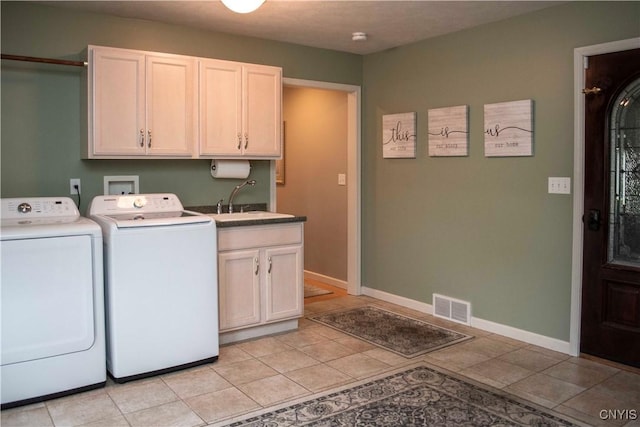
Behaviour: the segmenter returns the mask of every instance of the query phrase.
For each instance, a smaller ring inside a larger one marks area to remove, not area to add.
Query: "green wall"
[[[640,2],[574,2],[522,16],[364,57],[363,202],[363,282],[369,287],[430,304],[433,292],[472,302],[472,316],[567,341],[569,336],[572,242],[572,195],[547,195],[548,176],[573,177],[573,48],[640,36]],[[484,158],[483,104],[523,99],[534,100],[534,157]],[[430,158],[427,152],[427,109],[469,104],[470,148],[468,157]],[[382,159],[382,114],[417,112],[417,159]]]
[[[231,190],[240,180],[214,180],[209,173],[210,160],[81,160],[80,148],[87,138],[81,131],[81,105],[87,101],[81,98],[81,69],[73,67],[2,61],[1,197],[69,195],[69,178],[81,178],[83,212],[91,198],[103,192],[103,175],[140,175],[140,192],[175,192],[185,205],[215,204],[218,199],[227,198]],[[239,37],[142,20],[113,17],[27,2],[3,2],[1,6],[2,53],[29,56],[77,60],[86,60],[84,51],[89,44],[163,52],[281,66],[286,77],[360,85],[362,76],[362,57],[355,55],[245,37]],[[269,198],[269,161],[252,161],[251,177],[259,181],[256,186],[242,191],[237,198],[238,203],[267,202]]]
[[[547,194],[547,176],[573,176],[573,48],[640,36],[640,2],[572,2],[523,16],[362,57],[331,51],[202,31],[158,23],[89,14],[39,4],[2,1],[2,53],[77,59],[89,43],[283,66],[285,77],[363,85],[362,134],[362,282],[365,286],[430,304],[433,292],[471,301],[475,317],[568,341],[572,244],[572,196]],[[80,134],[80,71],[67,67],[2,62],[2,147],[1,193],[3,197],[27,195],[66,195],[69,178],[82,178],[84,202],[102,191],[102,175],[138,174],[142,192],[175,191],[186,204],[210,204],[227,195],[237,181],[215,182],[208,173],[209,160],[80,160],[80,146],[87,138]],[[483,104],[522,99],[534,99],[534,157],[485,158],[483,152]],[[427,109],[464,104],[470,106],[470,155],[463,158],[430,158],[426,153]],[[412,111],[418,113],[418,154],[416,159],[382,159],[382,114]],[[238,196],[241,202],[267,201],[268,162],[254,162],[253,176],[260,184]]]

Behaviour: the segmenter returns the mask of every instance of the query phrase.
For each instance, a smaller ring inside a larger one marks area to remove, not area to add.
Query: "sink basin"
[[[236,213],[208,214],[215,220],[223,222],[226,221],[259,220],[267,219],[290,218],[295,215],[274,212],[262,211],[248,211],[250,212]]]

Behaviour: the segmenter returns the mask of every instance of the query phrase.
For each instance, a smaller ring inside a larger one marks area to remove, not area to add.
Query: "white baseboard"
[[[347,282],[339,279],[317,273],[306,270],[304,272],[304,278],[307,279],[316,280],[327,284],[333,286],[341,288],[347,290]]]
[[[571,355],[571,350],[569,342],[519,329],[509,326],[478,318],[472,316],[471,321],[472,327],[535,345],[551,350]],[[426,314],[433,314],[433,309],[432,305],[378,290],[362,286],[362,294],[378,299],[422,312]]]
[[[254,338],[286,332],[298,329],[298,319],[293,319],[285,321],[263,325],[226,332],[221,332],[219,336],[219,342],[221,345],[241,341],[249,340]]]
[[[571,355],[570,342],[561,340],[554,338],[523,330],[486,320],[472,317],[472,321],[471,326],[480,329],[500,335],[508,337],[551,350]]]
[[[433,308],[431,304],[429,304],[417,301],[404,297],[399,296],[382,291],[362,286],[362,294],[368,296],[378,299],[422,312],[426,314],[433,314]]]

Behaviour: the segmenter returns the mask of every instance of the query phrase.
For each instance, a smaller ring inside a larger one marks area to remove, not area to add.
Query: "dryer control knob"
[[[17,208],[20,213],[28,213],[32,211],[32,208],[30,204],[28,203],[20,203]]]
[[[147,201],[143,198],[136,198],[133,203],[133,206],[137,208],[141,208],[145,206],[146,202]]]

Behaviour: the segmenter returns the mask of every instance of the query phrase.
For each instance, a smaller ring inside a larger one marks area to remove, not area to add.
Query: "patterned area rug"
[[[333,292],[326,290],[310,284],[306,283],[304,283],[304,298],[307,298],[321,295],[332,294]]]
[[[409,358],[415,357],[435,350],[467,340],[474,337],[465,334],[447,329],[372,306],[366,306],[345,311],[326,313],[309,317],[310,320],[320,323],[351,335],[388,350]]]
[[[585,426],[551,411],[498,390],[462,379],[455,374],[442,372],[424,364],[409,367],[336,390],[248,415],[242,418],[215,425],[264,427],[293,426],[356,426],[377,427],[428,426],[475,427],[496,426]]]

